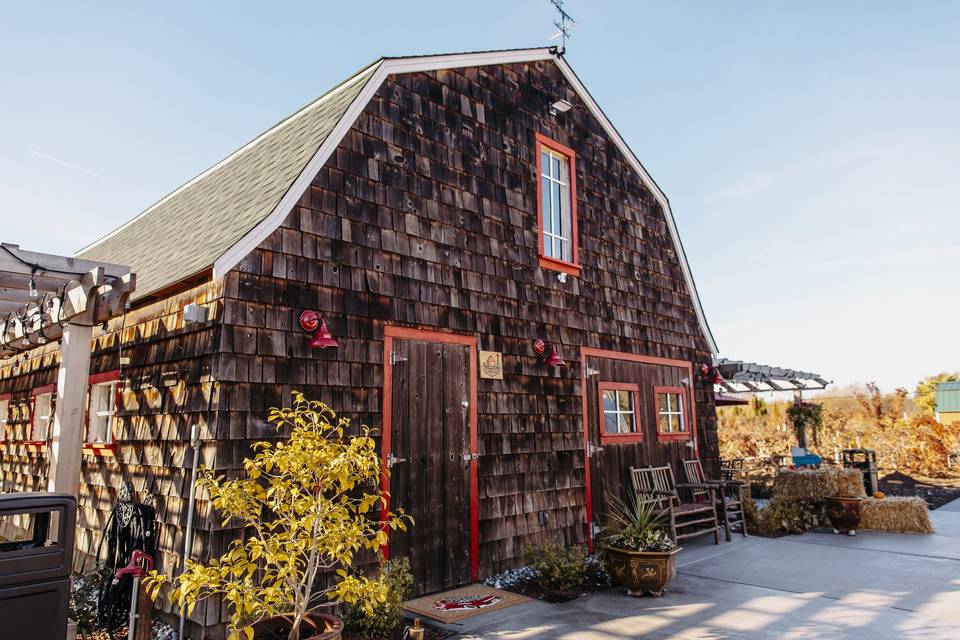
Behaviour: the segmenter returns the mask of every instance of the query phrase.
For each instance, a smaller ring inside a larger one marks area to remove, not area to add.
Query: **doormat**
[[[485,613],[524,603],[531,599],[525,596],[480,584],[460,588],[407,601],[404,606],[407,611],[439,622],[448,623],[458,622]]]

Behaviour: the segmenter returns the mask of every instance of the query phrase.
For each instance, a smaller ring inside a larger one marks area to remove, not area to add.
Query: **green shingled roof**
[[[330,91],[235,152],[227,158],[170,194],[115,231],[78,252],[76,257],[127,265],[137,274],[137,290],[134,297],[139,298],[203,271],[255,226],[270,214],[364,87],[378,65],[378,61]]]
[[[938,383],[936,391],[936,410],[941,413],[949,413],[960,412],[960,381]]]

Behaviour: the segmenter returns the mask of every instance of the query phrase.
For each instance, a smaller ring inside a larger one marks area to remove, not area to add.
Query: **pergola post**
[[[57,393],[53,426],[48,454],[49,469],[48,476],[48,491],[68,493],[78,496],[82,457],[84,408],[91,355],[92,326],[69,323],[64,326],[61,344],[61,357],[57,382]]]

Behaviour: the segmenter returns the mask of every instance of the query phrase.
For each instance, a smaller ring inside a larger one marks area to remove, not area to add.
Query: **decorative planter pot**
[[[859,526],[862,514],[862,498],[854,497],[825,497],[827,515],[836,533],[845,533],[849,535],[855,535],[855,531]]]
[[[301,640],[340,640],[343,627],[342,621],[335,616],[319,613],[307,614],[301,628]],[[274,616],[264,619],[253,625],[256,640],[270,640],[279,639],[286,640],[290,629],[290,616]]]
[[[639,596],[645,593],[661,596],[669,582],[676,576],[676,555],[683,549],[679,547],[670,551],[658,552],[644,552],[627,550],[606,546],[607,564],[611,577],[615,583],[626,588],[629,595]]]

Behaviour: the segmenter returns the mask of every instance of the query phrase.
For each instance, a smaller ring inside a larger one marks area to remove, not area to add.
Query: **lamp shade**
[[[321,319],[320,326],[306,345],[310,348],[334,348],[338,347],[338,344],[331,334],[324,320]]]
[[[565,367],[566,365],[565,361],[561,358],[558,352],[556,345],[551,345],[551,351],[550,356],[546,359],[545,363],[549,366],[560,367]]]

